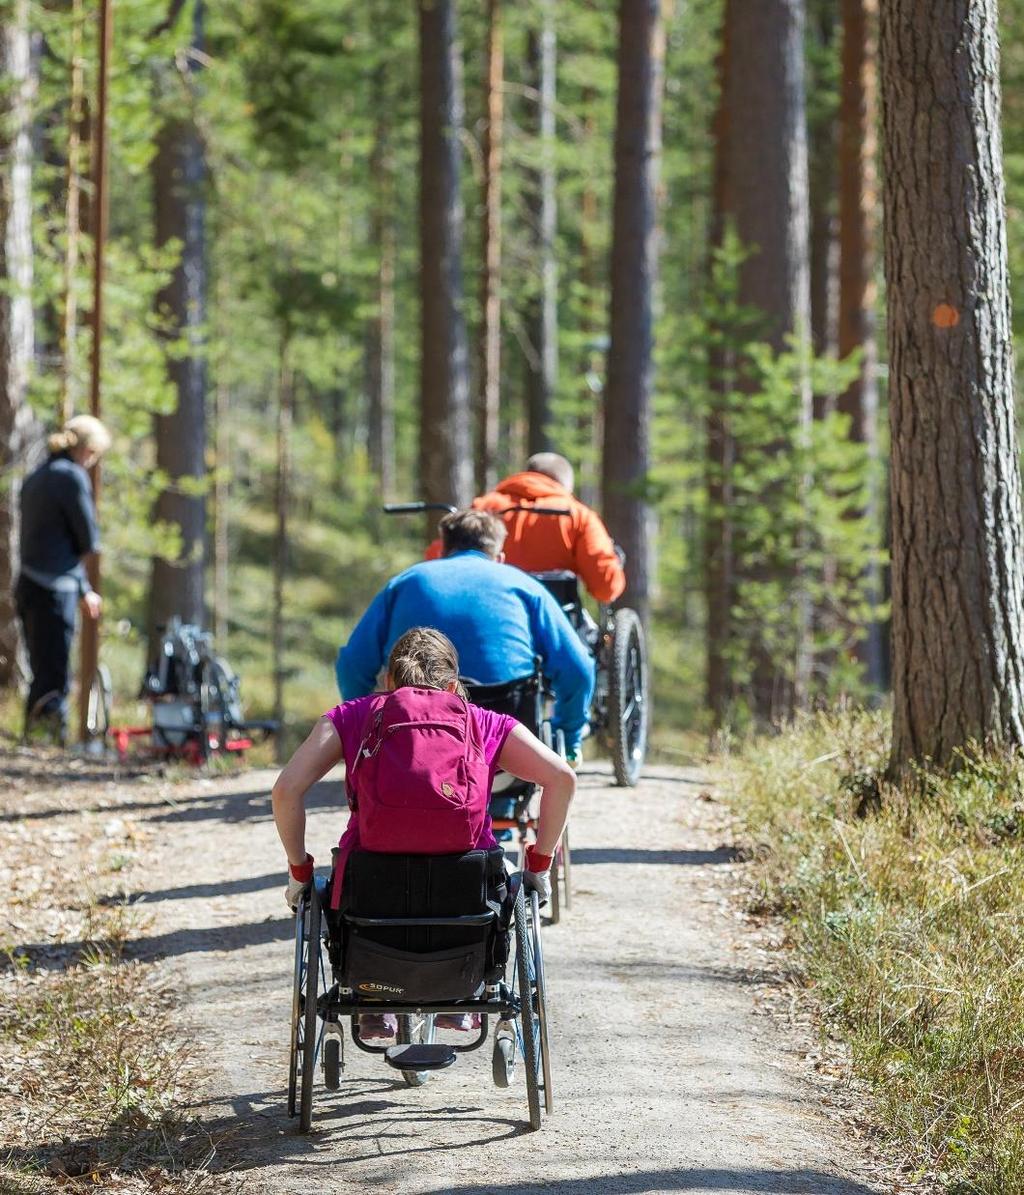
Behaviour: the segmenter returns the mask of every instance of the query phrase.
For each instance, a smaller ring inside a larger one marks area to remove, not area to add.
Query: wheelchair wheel
[[[96,667],[88,697],[86,721],[87,732],[90,739],[105,739],[110,727],[112,703],[112,683],[109,669],[102,663]]]
[[[323,1048],[324,1084],[328,1091],[339,1091],[341,1084],[342,1056],[342,1043],[339,1037],[330,1036],[325,1039]]]
[[[397,1044],[433,1044],[435,1028],[434,1016],[430,1014],[411,1014],[398,1016]],[[429,1077],[429,1072],[403,1071],[402,1075],[408,1085],[414,1087],[424,1085]]]
[[[557,876],[553,876],[553,896],[556,886],[556,878],[560,883],[560,899],[562,907],[567,911],[571,909],[571,860],[569,838],[569,827],[565,827],[556,857],[556,862],[558,869]]]
[[[521,1007],[517,1032],[518,1044],[524,1058],[530,1126],[534,1131],[541,1127],[540,1085],[539,1080],[541,1046],[540,1037],[540,1026],[534,1010],[534,981],[535,957],[532,942],[532,927],[528,929],[528,920],[523,891],[519,890],[514,911],[516,933],[516,959],[518,984]]]
[[[492,1057],[492,1078],[497,1087],[505,1089],[510,1087],[514,1079],[516,1059],[516,1042],[514,1030],[508,1021],[500,1021],[495,1029]]]
[[[532,938],[534,961],[534,984],[536,1017],[539,1027],[540,1067],[543,1082],[545,1109],[549,1115],[553,1110],[553,1096],[551,1080],[547,1022],[545,973],[544,968],[539,901],[537,894],[532,892],[531,896],[533,933]]]
[[[299,1058],[302,1048],[304,1024],[302,1014],[302,1004],[305,973],[305,931],[306,901],[304,897],[300,899],[295,914],[295,942],[292,1007],[291,1012],[290,1054],[287,1103],[288,1116],[293,1118],[296,1114]]]
[[[638,781],[645,757],[648,727],[648,680],[645,642],[642,624],[635,611],[626,608],[615,611],[612,627],[612,639],[609,668],[608,711],[608,734],[616,783],[620,786],[633,787]]]
[[[300,1104],[300,1131],[307,1132],[311,1129],[313,1088],[319,1044],[317,1007],[318,985],[322,963],[321,956],[321,910],[320,897],[315,881],[310,890],[308,905],[308,925],[306,929],[306,957],[302,995],[302,1036]]]

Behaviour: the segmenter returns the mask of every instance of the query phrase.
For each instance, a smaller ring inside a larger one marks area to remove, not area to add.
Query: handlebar
[[[458,508],[452,505],[444,503],[430,503],[421,501],[407,503],[385,504],[382,509],[385,514],[405,514],[422,513],[428,511],[443,511],[447,513],[456,513]]]

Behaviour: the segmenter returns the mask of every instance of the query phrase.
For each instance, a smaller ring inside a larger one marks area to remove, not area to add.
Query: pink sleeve
[[[518,724],[515,718],[474,706],[473,712],[483,740],[484,754],[488,766],[494,765],[512,729]]]

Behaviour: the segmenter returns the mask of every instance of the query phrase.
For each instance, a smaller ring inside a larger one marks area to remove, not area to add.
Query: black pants
[[[18,614],[22,623],[32,674],[32,679],[26,703],[26,727],[40,715],[57,716],[62,729],[66,718],[67,698],[70,686],[70,655],[75,626],[78,591],[55,591],[39,585],[22,575],[18,580],[15,595]]]

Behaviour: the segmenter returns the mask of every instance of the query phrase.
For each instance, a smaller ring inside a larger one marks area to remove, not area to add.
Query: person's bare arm
[[[541,785],[540,808],[537,831],[536,849],[541,855],[549,856],[554,854],[567,820],[569,809],[576,790],[576,775],[567,763],[522,725],[517,725],[511,732],[499,756],[499,766],[507,772],[523,780]]]
[[[343,752],[339,736],[329,718],[323,717],[317,723],[307,738],[291,757],[275,783],[272,792],[272,807],[276,826],[290,864],[297,867],[305,863],[307,855],[305,845],[305,796],[308,790],[342,759]]]

